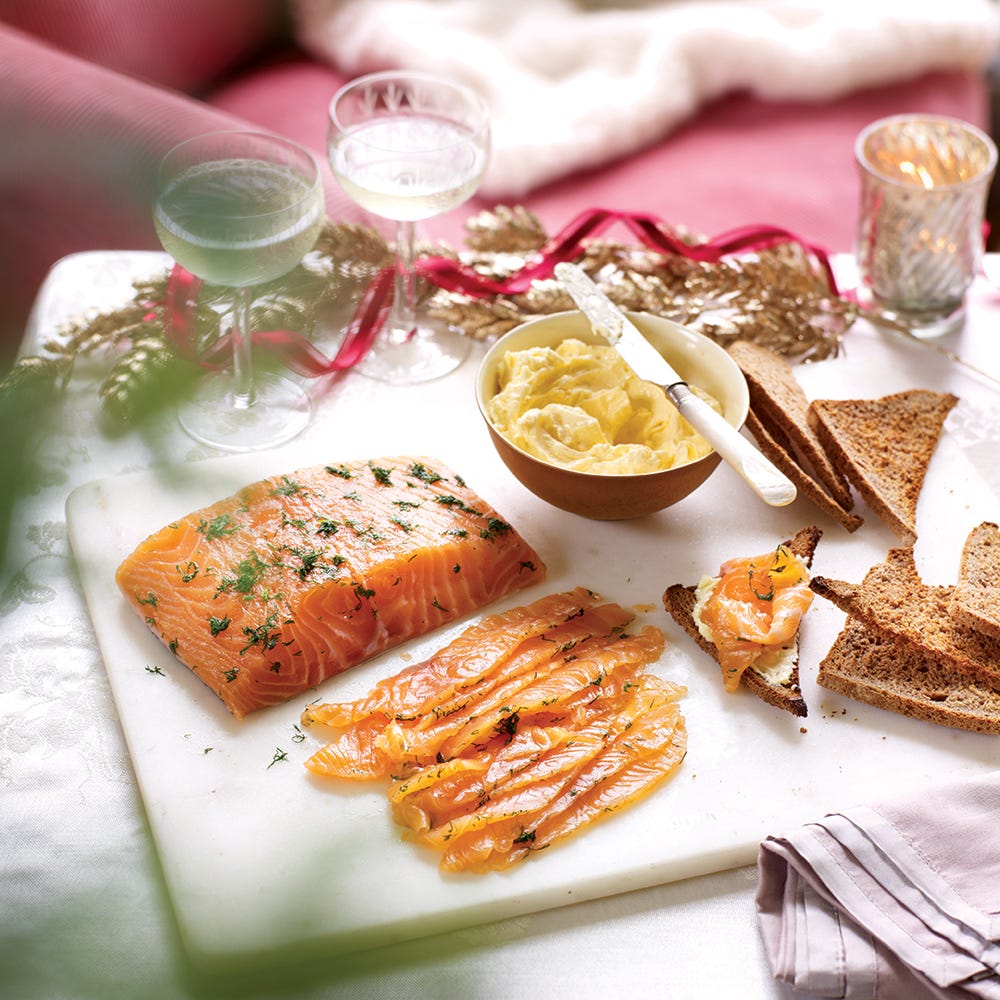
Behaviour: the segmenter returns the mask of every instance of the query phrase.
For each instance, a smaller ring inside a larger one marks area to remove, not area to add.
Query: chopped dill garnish
[[[271,496],[291,496],[299,493],[303,491],[302,485],[292,480],[286,474],[282,478],[282,482],[274,487],[271,492]]]
[[[227,513],[221,513],[208,522],[203,517],[199,522],[196,530],[210,540],[214,540],[234,534],[239,530],[239,526],[232,523],[231,515]]]
[[[482,512],[468,506],[459,498],[453,495],[447,494],[437,495],[433,498],[435,502],[443,506],[456,508],[466,513],[477,516],[482,516]]]
[[[485,539],[490,540],[510,532],[512,528],[510,524],[498,518],[488,518],[487,527],[480,532],[480,536]]]
[[[409,474],[414,478],[428,484],[433,484],[440,481],[444,478],[432,469],[428,469],[423,463],[413,463],[409,469]]]
[[[234,590],[243,594],[248,594],[263,577],[267,569],[267,564],[262,561],[256,552],[253,551],[235,567],[235,575],[231,577],[224,577],[219,586],[216,593]]]
[[[383,467],[379,467],[369,463],[370,468],[377,484],[385,486],[391,485],[391,470]]]
[[[302,564],[296,571],[299,577],[304,580],[315,568],[321,553],[314,551],[302,551],[296,550],[295,553],[301,560]]]
[[[209,617],[208,621],[210,630],[212,637],[217,636],[228,628],[231,623],[231,618],[227,617]]]
[[[277,621],[277,612],[272,612],[260,626],[244,626],[242,631],[250,641],[240,651],[241,655],[258,643],[265,651],[274,648],[280,639],[281,632],[275,628]]]

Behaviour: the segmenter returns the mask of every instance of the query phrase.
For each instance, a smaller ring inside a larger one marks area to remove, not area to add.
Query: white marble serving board
[[[814,670],[842,624],[842,614],[817,598],[802,631],[801,674],[810,715],[803,721],[764,705],[747,694],[724,694],[718,670],[661,610],[660,597],[667,584],[692,583],[727,557],[763,551],[807,523],[825,528],[813,569],[827,576],[858,580],[895,540],[872,514],[854,535],[825,520],[804,499],[780,511],[764,506],[723,466],[698,493],[665,512],[632,522],[597,523],[566,514],[533,497],[511,478],[490,445],[473,400],[474,355],[455,376],[424,386],[399,390],[355,377],[331,386],[319,403],[318,423],[300,443],[266,455],[209,460],[97,482],[77,490],[68,502],[68,519],[79,570],[181,934],[195,961],[225,966],[363,948],[753,862],[761,838],[849,804],[874,800],[997,766],[998,739],[950,730],[868,708],[816,688]],[[475,616],[360,666],[304,697],[236,723],[212,694],[153,637],[117,592],[112,578],[117,564],[141,539],[170,520],[261,476],[319,462],[408,453],[435,455],[456,470],[537,548],[548,565],[548,580],[503,602],[505,607],[580,584],[640,610],[640,618],[664,629],[668,646],[655,670],[684,684],[690,752],[676,777],[647,800],[504,874],[459,877],[440,874],[434,857],[403,841],[390,819],[382,787],[346,787],[310,778],[302,763],[320,744],[297,726],[307,701],[355,698],[380,678],[438,649]],[[923,348],[887,341],[859,323],[842,358],[799,369],[809,396],[872,396],[917,385],[951,389],[964,396],[948,427],[975,424],[973,408],[995,404],[996,396]],[[919,511],[918,564],[930,582],[953,581],[964,536],[976,522],[1000,517],[1000,503],[970,462],[960,434],[947,430],[932,463]]]

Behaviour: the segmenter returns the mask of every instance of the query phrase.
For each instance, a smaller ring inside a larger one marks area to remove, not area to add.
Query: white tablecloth
[[[742,868],[474,927],[334,960],[311,969],[286,968],[246,981],[212,979],[190,964],[181,946],[90,620],[73,570],[64,509],[67,494],[85,482],[149,467],[157,458],[137,435],[108,439],[98,430],[96,395],[105,368],[81,365],[39,446],[33,490],[14,513],[10,555],[0,585],[0,993],[19,1000],[149,1000],[243,996],[291,1000],[343,997],[512,997],[517,996],[788,997],[772,980],[757,933],[754,901],[756,869]],[[164,261],[160,254],[96,253],[69,257],[55,267],[39,298],[22,351],[34,354],[65,320],[91,307],[109,308],[131,297],[131,277],[150,273]],[[984,279],[974,289],[971,320],[947,345],[971,361],[1000,375],[997,325],[1000,297]],[[361,407],[372,384],[352,373],[334,388]],[[211,456],[178,433],[169,445],[191,460]],[[306,434],[327,444],[346,428],[329,426],[320,417]],[[457,376],[470,379],[481,349],[477,345]],[[977,447],[996,449],[972,433],[965,446],[975,459]],[[996,390],[983,382],[984,399]],[[997,487],[995,458],[990,483]]]

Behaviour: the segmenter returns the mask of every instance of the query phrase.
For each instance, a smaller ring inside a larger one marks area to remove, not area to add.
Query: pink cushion
[[[0,163],[0,354],[21,336],[27,309],[50,266],[63,255],[91,249],[159,249],[150,213],[156,168],[165,151],[186,137],[211,130],[258,127],[231,114],[171,90],[146,84],[49,47],[30,36],[0,25],[0,134],[6,143]],[[328,175],[328,209],[334,215],[362,218]]]
[[[189,92],[213,82],[238,62],[256,53],[269,41],[277,25],[282,4],[277,0],[6,0],[0,7],[0,20],[62,50],[116,71]]]
[[[784,227],[834,252],[852,249],[858,184],[853,158],[853,140],[862,126],[881,116],[915,110],[946,113],[983,126],[988,122],[986,87],[975,74],[945,73],[857,93],[831,104],[767,103],[742,94],[731,95],[706,107],[696,119],[651,147],[627,159],[553,183],[519,200],[535,211],[552,232],[589,207],[651,212],[670,222],[709,236],[742,224],[765,223]],[[325,145],[327,105],[344,76],[330,68],[293,58],[245,76],[211,96],[215,105],[271,129],[279,129],[320,151]],[[430,235],[460,240],[462,222],[473,210],[493,204],[478,199],[424,226]]]

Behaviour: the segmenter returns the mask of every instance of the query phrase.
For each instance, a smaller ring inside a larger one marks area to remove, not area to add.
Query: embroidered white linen
[[[757,903],[759,927],[775,977],[810,996],[899,1000],[916,996],[1000,998],[1000,839],[995,817],[1000,813],[1000,771],[927,790],[920,795],[872,807],[858,807],[806,825],[784,836],[768,838],[760,847]]]
[[[476,87],[488,100],[493,118],[493,155],[481,192],[492,197],[517,196],[575,170],[603,164],[659,139],[694,114],[706,102],[728,92],[746,90],[762,98],[824,102],[856,89],[911,78],[931,70],[985,67],[1000,46],[1000,12],[990,0],[660,0],[608,3],[562,0],[292,0],[297,37],[304,47],[352,75],[389,68],[409,68],[447,75]]]

